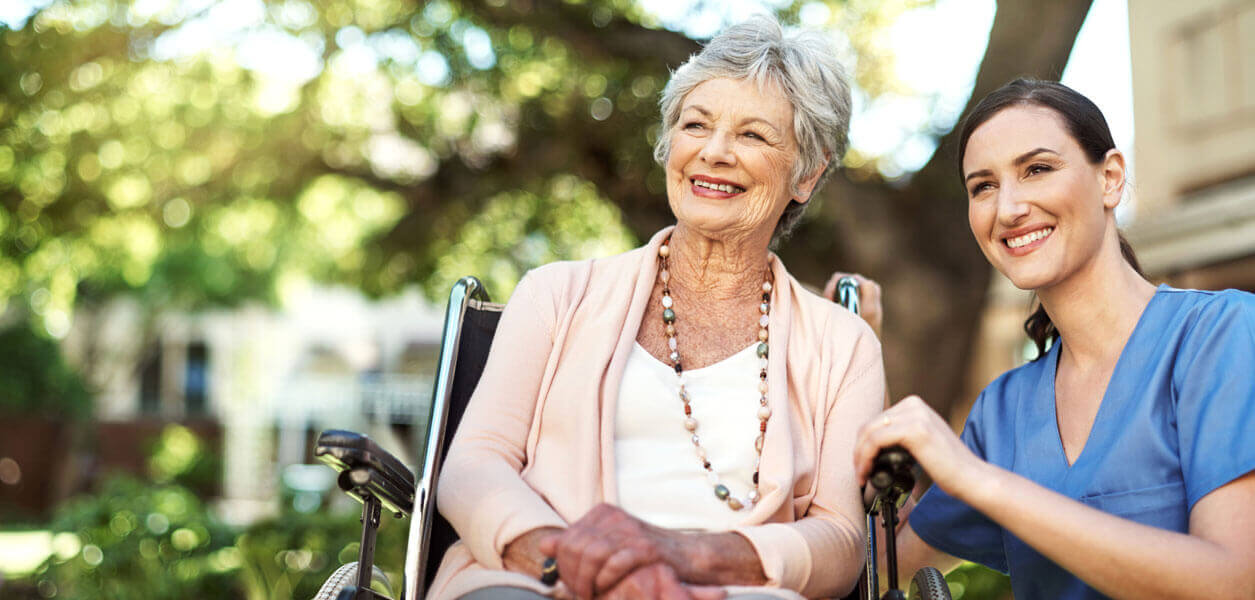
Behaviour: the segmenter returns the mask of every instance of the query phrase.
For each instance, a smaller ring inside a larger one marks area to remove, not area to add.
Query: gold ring
[[[890,416],[886,414],[887,415],[883,415],[882,420],[882,425],[885,426],[889,426],[891,421]]]
[[[551,586],[557,583],[559,576],[557,563],[555,557],[546,557],[542,564],[540,580],[544,585]]]

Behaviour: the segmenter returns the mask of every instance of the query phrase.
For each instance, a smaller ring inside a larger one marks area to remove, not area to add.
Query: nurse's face
[[[1091,266],[1102,248],[1110,227],[1114,231],[1113,209],[1119,202],[1123,184],[1123,157],[1114,148],[1097,164],[1092,163],[1053,109],[1030,105],[1006,108],[978,127],[969,138],[962,166],[969,202],[969,224],[975,239],[991,264],[1021,289],[1046,289]]]

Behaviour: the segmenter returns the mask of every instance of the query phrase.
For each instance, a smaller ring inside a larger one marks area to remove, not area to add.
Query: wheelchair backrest
[[[482,284],[475,277],[465,277],[456,283],[450,296],[428,423],[424,435],[417,447],[423,448],[422,467],[407,556],[405,598],[422,598],[422,592],[428,589],[445,552],[459,538],[452,527],[435,508],[434,501],[436,479],[443,464],[445,451],[455,434],[473,392],[482,374],[504,305],[492,303]],[[421,589],[415,589],[415,583],[421,583]]]

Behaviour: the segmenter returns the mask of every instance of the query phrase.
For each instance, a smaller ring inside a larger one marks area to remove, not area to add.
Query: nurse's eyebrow
[[[1018,156],[1013,162],[1017,167],[1029,161],[1036,156],[1043,153],[1058,155],[1058,153],[1048,148],[1043,147],[1039,147]]]
[[[1048,153],[1058,156],[1058,153],[1046,147],[1039,147],[1019,155],[1013,161],[1014,165],[1019,166],[1031,160],[1039,154]],[[974,178],[988,176],[993,174],[991,170],[987,169],[983,169],[967,174],[964,179],[965,182],[969,181]]]

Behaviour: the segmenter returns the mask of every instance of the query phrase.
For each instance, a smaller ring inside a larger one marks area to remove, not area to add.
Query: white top
[[[630,354],[620,384],[615,427],[615,460],[619,503],[624,510],[654,525],[668,528],[724,531],[736,526],[749,511],[748,492],[753,489],[752,478],[758,456],[753,444],[759,433],[759,364],[755,344],[719,362],[699,369],[685,370],[683,375],[700,441],[720,482],[746,506],[740,511],[733,511],[726,502],[718,499],[684,423],[685,415],[678,391],[680,380],[672,367],[659,361],[637,343]]]

